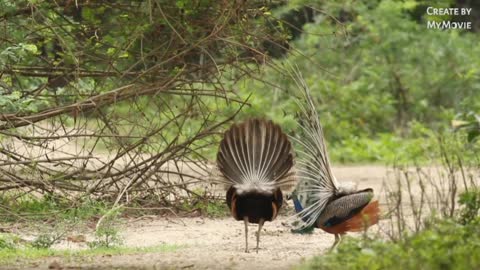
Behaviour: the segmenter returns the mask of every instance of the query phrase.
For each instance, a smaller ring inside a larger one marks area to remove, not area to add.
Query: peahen
[[[271,221],[275,219],[283,202],[282,190],[291,189],[295,183],[295,179],[291,170],[293,163],[293,152],[288,137],[284,134],[279,126],[270,121],[259,119],[250,119],[240,124],[232,126],[229,130],[225,132],[224,137],[220,144],[217,156],[217,165],[222,177],[222,182],[226,183],[228,188],[226,195],[226,200],[232,216],[237,220],[245,222],[245,252],[248,252],[248,223],[258,224],[258,231],[256,235],[257,243],[257,254],[260,240],[260,232],[265,221]]]
[[[379,210],[378,201],[373,201],[373,190],[369,188],[360,190],[353,188],[341,187],[332,173],[326,147],[322,128],[309,90],[300,73],[295,72],[295,80],[303,94],[303,100],[297,102],[301,110],[298,116],[298,123],[302,130],[302,137],[294,140],[300,145],[296,162],[299,166],[297,175],[299,182],[291,197],[294,202],[296,212],[295,231],[304,232],[314,227],[335,235],[335,241],[331,249],[335,248],[341,242],[341,236],[350,231],[362,231],[378,222]]]

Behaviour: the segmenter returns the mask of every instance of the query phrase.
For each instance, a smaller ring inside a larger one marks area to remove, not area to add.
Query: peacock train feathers
[[[340,186],[332,172],[323,133],[322,127],[310,92],[300,73],[294,69],[292,76],[302,93],[302,98],[297,101],[300,111],[297,117],[301,132],[301,138],[293,138],[298,146],[296,163],[301,167],[296,169],[299,183],[292,195],[296,212],[297,219],[294,224],[297,231],[302,232],[312,227],[320,228],[327,232],[335,234],[335,240],[334,247],[339,241],[341,235],[349,231],[359,231],[377,223],[379,210],[377,201],[371,202],[373,195],[373,189],[357,190],[353,188]]]

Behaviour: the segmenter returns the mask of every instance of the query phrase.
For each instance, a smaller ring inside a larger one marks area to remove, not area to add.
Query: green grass
[[[38,249],[30,247],[16,248],[0,248],[0,264],[6,264],[16,262],[28,261],[40,259],[48,257],[62,257],[66,259],[83,258],[104,255],[114,255],[137,254],[149,253],[166,252],[172,252],[181,248],[181,246],[164,244],[150,247],[124,247],[104,248],[100,248],[80,250],[66,250],[44,249]]]
[[[227,206],[225,202],[223,201],[211,201],[207,203],[200,204],[199,207],[202,211],[202,213],[206,214],[207,216],[215,218],[224,217],[229,215],[229,211]]]
[[[191,212],[195,210],[199,210],[200,212],[208,217],[213,218],[220,218],[225,217],[229,215],[229,211],[227,206],[225,202],[220,200],[202,200],[196,202],[192,204],[186,202],[184,203],[179,207],[182,211]]]
[[[93,217],[100,216],[110,209],[110,205],[108,203],[87,199],[79,200],[74,203],[70,201],[49,196],[38,197],[27,194],[18,195],[13,193],[6,193],[1,195],[0,196],[0,215],[2,218],[2,222],[16,222],[27,221],[29,222],[51,220],[76,221],[87,220]]]

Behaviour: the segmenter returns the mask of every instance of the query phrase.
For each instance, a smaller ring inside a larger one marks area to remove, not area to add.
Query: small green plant
[[[206,216],[214,218],[223,217],[227,216],[229,212],[227,206],[225,202],[221,200],[212,200],[207,199],[203,200],[200,200],[192,203],[187,201],[181,205],[181,210],[189,212],[197,210]]]
[[[226,203],[222,201],[216,200],[212,201],[208,201],[204,203],[199,204],[199,207],[207,216],[212,217],[224,217],[227,215],[228,211]]]
[[[480,190],[476,189],[475,190],[467,191],[461,194],[460,195],[459,202],[462,207],[460,211],[459,219],[459,223],[464,225],[470,223],[475,220],[479,216],[480,212]]]
[[[10,250],[15,249],[19,240],[19,239],[17,236],[9,234],[0,234],[0,250],[6,249]]]
[[[31,243],[31,246],[34,248],[43,249],[41,248],[46,249],[51,247],[60,240],[61,236],[61,235],[55,232],[51,233],[41,234],[34,239]]]
[[[88,243],[88,246],[93,249],[98,248],[109,248],[119,246],[123,243],[123,240],[119,233],[116,222],[118,218],[121,213],[121,207],[115,207],[105,213],[99,221],[98,221],[95,233],[95,240]]]

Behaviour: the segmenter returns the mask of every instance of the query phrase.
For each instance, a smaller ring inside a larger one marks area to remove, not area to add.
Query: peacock
[[[298,116],[298,123],[301,128],[303,136],[299,139],[293,138],[298,144],[296,164],[301,168],[297,168],[298,185],[291,196],[296,212],[295,231],[300,232],[309,231],[312,227],[321,229],[336,236],[332,249],[336,248],[346,232],[362,231],[378,222],[379,210],[378,200],[373,201],[373,190],[369,188],[360,190],[350,187],[340,186],[332,172],[322,129],[313,99],[305,82],[297,70],[293,76],[298,87],[302,90],[303,98],[297,102],[300,108]]]
[[[233,125],[230,129],[226,131],[220,144],[217,156],[217,165],[221,175],[221,181],[227,185],[226,201],[233,217],[239,221],[244,221],[245,227],[245,252],[249,252],[248,247],[248,223],[258,224],[258,231],[256,235],[256,252],[258,253],[261,229],[266,221],[274,221],[283,203],[283,191],[291,190],[295,184],[294,174],[291,170],[294,164],[292,147],[288,137],[284,134],[279,126],[268,120],[260,119],[249,119],[242,123]]]

